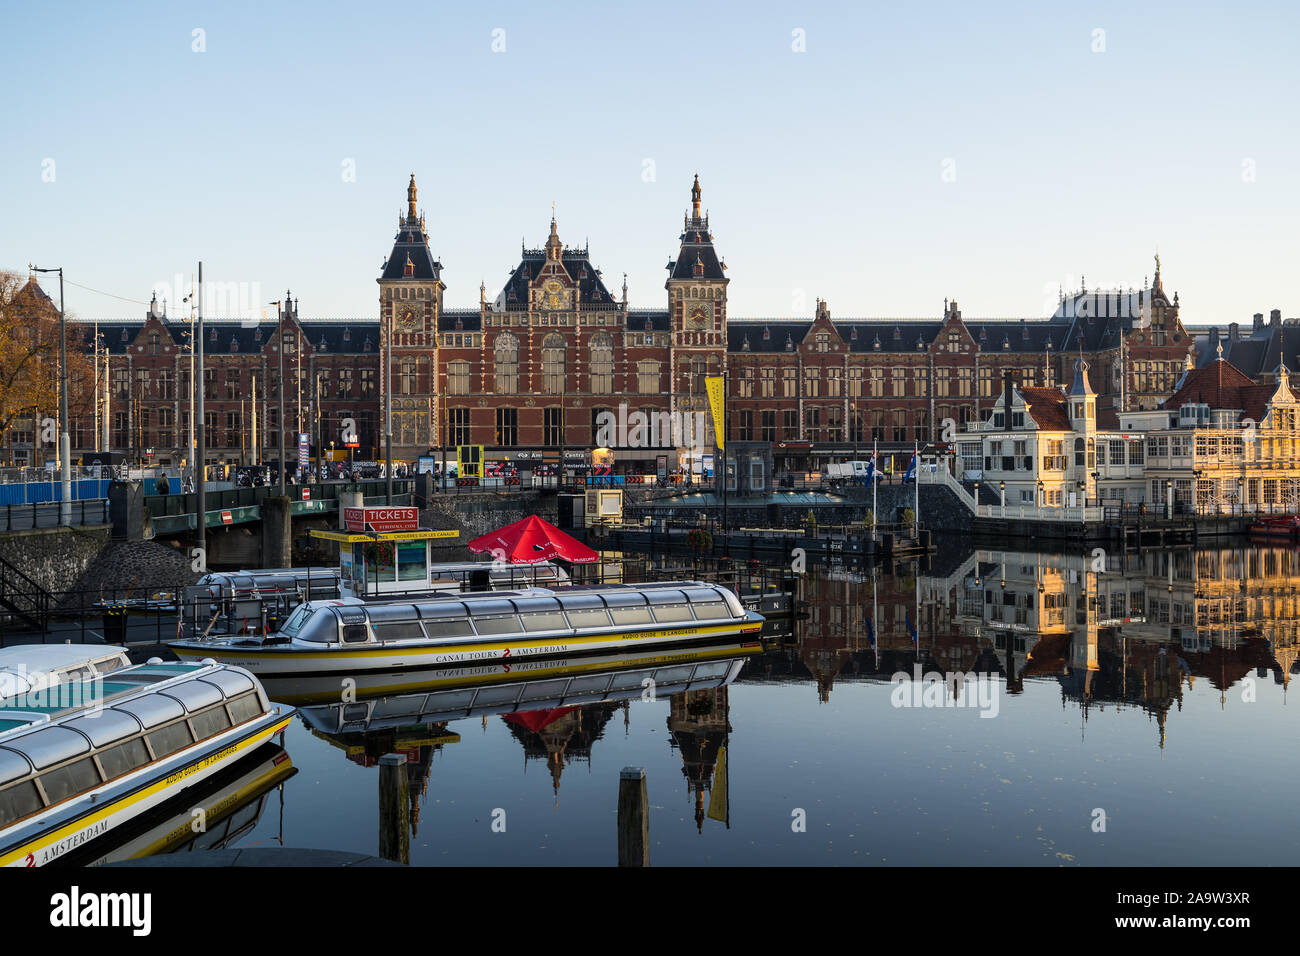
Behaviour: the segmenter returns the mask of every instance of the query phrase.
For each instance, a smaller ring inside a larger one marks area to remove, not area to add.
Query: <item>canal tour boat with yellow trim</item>
[[[39,866],[57,862],[69,852],[144,814],[214,775],[287,728],[294,708],[271,704],[259,682],[248,672],[217,662],[163,662],[153,658],[149,663],[118,669],[109,674],[45,689],[42,693],[11,698],[0,707],[0,866]]]
[[[8,699],[35,694],[60,684],[75,682],[112,672],[130,666],[127,649],[121,646],[80,644],[31,644],[0,648],[0,708]]]
[[[303,601],[357,597],[366,600],[392,600],[398,597],[413,598],[425,594],[509,589],[533,586],[564,586],[570,582],[566,570],[556,565],[513,566],[490,561],[427,562],[427,581],[403,581],[399,594],[355,592],[355,582],[344,578],[340,567],[287,568],[212,572],[203,575],[196,584],[183,589],[184,619],[190,634],[227,634],[275,631]]]
[[[663,647],[758,636],[765,618],[744,608],[738,597],[727,588],[695,580],[633,585],[600,585],[551,589],[543,588],[427,597],[413,600],[369,603],[355,599],[301,604],[279,632],[263,636],[229,636],[173,641],[168,646],[183,660],[211,658],[247,669],[262,678],[336,674],[341,675],[566,655],[655,646]]]

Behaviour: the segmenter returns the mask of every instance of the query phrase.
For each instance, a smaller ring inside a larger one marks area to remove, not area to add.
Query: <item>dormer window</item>
[[[215,327],[213,327],[210,332],[210,342],[216,343],[217,339],[217,331]]]
[[[237,336],[232,335],[232,338],[230,344],[230,349],[231,353],[239,351],[239,344]]]
[[[350,329],[345,328],[344,332],[342,337],[344,342],[349,342],[351,339]]]

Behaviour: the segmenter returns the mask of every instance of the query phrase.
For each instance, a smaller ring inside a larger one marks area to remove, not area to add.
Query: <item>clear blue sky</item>
[[[1232,322],[1275,307],[1295,316],[1300,167],[1296,4],[773,4],[693,4],[37,3],[7,2],[0,17],[7,111],[0,161],[0,268],[63,264],[70,280],[134,300],[204,260],[206,279],[256,284],[267,301],[291,286],[305,317],[376,315],[378,275],[413,171],[452,307],[476,305],[480,279],[493,297],[518,257],[520,239],[542,245],[554,200],[563,241],[586,242],[613,290],[627,271],[633,306],[664,307],[664,266],[674,254],[693,173],[699,171],[717,245],[728,263],[733,317],[809,314],[820,295],[837,316],[937,317],[948,295],[971,317],[1046,315],[1058,285],[1140,285],[1159,246],[1166,288],[1181,292],[1185,322]],[[139,315],[144,307],[69,286],[68,308],[83,317]],[[194,29],[203,29],[206,52],[192,52]],[[356,182],[343,182],[343,162],[355,160]],[[496,28],[504,29],[505,52],[491,50]],[[806,52],[793,52],[795,29],[806,35]]]

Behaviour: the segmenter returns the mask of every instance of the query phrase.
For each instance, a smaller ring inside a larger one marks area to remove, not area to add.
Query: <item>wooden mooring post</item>
[[[409,785],[406,767],[407,761],[405,755],[390,753],[381,757],[379,763],[379,857],[409,865]]]
[[[624,767],[620,774],[617,816],[618,836],[618,866],[623,867],[649,867],[648,809],[646,773],[643,767]]]

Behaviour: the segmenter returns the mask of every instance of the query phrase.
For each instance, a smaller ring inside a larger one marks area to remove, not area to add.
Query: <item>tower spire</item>
[[[414,174],[412,171],[407,191],[408,207],[408,218],[413,221],[417,219],[417,188],[415,182]]]
[[[694,181],[692,189],[692,213],[693,219],[698,220],[701,218],[701,189],[697,172],[694,177]]]

